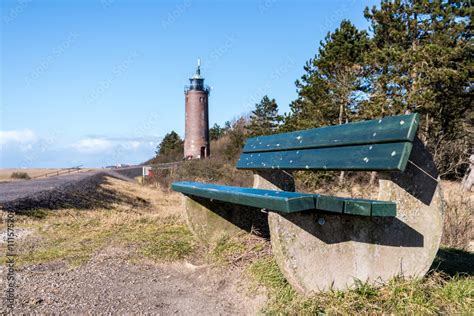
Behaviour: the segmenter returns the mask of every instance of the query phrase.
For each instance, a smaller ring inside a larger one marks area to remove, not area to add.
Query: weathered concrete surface
[[[395,184],[390,183],[383,186],[398,204],[398,216],[392,219],[349,216],[323,215],[312,212],[283,216],[276,213],[269,213],[269,223],[273,252],[279,265],[289,282],[301,292],[306,294],[332,288],[344,289],[353,284],[355,280],[385,281],[397,275],[412,276],[421,276],[428,271],[438,249],[441,236],[442,216],[439,189],[435,194],[435,198],[430,207],[417,203],[402,190],[398,190]]]
[[[255,233],[267,238],[269,234],[267,214],[255,208],[216,201],[195,197],[190,197],[183,195],[184,202],[188,226],[193,233],[198,239],[206,244],[211,243],[223,235],[234,235],[245,231]]]
[[[311,212],[283,215],[273,212],[269,214],[269,225],[273,252],[280,268],[291,285],[302,293],[307,294],[330,289],[345,289],[354,284],[356,279],[378,283],[384,282],[397,275],[410,276],[422,276],[427,272],[432,263],[440,243],[443,221],[443,214],[440,187],[433,176],[437,176],[431,160],[423,161],[424,153],[418,152],[412,159],[404,173],[392,174],[386,179],[380,180],[379,200],[394,200],[397,204],[397,218],[349,216],[347,215],[326,215],[322,213]]]

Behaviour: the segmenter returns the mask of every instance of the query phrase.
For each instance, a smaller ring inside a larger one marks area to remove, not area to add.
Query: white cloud
[[[28,130],[2,132],[0,135],[0,149],[1,153],[0,168],[15,167],[69,167],[79,165],[83,165],[89,167],[99,167],[121,163],[134,163],[138,164],[151,158],[155,155],[155,149],[156,145],[162,138],[158,136],[127,136],[85,135],[71,142],[63,140],[61,132],[56,132],[47,137],[41,137]]]
[[[136,149],[142,145],[142,143],[138,141],[131,141],[126,143],[126,147],[132,149]]]
[[[109,150],[114,146],[113,142],[106,139],[100,138],[86,138],[80,140],[76,143],[71,146],[77,150],[77,151],[85,153],[91,153],[100,152],[104,151]]]
[[[37,138],[37,137],[34,132],[28,129],[25,129],[21,130],[0,131],[0,145],[13,144],[30,144],[36,142]]]
[[[149,143],[148,139],[143,139],[139,137],[135,139],[133,138],[129,138],[111,137],[96,135],[90,135],[83,138],[70,146],[77,151],[83,153],[96,153],[108,151],[113,153],[120,152],[135,151],[140,150],[144,147],[146,147]]]

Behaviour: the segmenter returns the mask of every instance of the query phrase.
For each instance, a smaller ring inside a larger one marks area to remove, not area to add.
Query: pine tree
[[[183,158],[184,150],[184,146],[183,148],[184,143],[180,136],[174,131],[171,132],[165,135],[165,136],[158,146],[156,152],[157,158],[159,162],[178,161]]]
[[[351,120],[356,112],[362,96],[364,95],[365,83],[362,76],[363,70],[364,54],[370,45],[367,32],[358,30],[351,22],[344,20],[334,32],[328,34],[320,44],[318,54],[307,62],[304,68],[305,72],[301,79],[296,81],[298,92],[298,98],[290,106],[291,112],[285,119],[285,128],[289,130],[301,128],[317,127],[326,125],[341,124]]]
[[[214,140],[218,140],[224,133],[224,129],[220,127],[217,123],[215,123],[212,128],[209,129],[209,136],[211,141]]]
[[[467,130],[465,116],[472,103],[472,57],[473,49],[471,44],[472,28],[470,17],[472,10],[466,1],[382,1],[380,8],[365,9],[365,15],[371,24],[373,34],[372,47],[367,55],[368,82],[370,82],[369,100],[363,106],[362,112],[367,116],[378,115],[391,115],[409,112],[417,112],[423,115],[420,132],[422,139],[435,157],[439,170],[445,175],[462,173],[462,161],[467,158],[470,145],[466,139]]]
[[[240,117],[240,118],[231,123],[229,121],[228,128],[226,134],[228,138],[227,144],[224,150],[224,155],[227,160],[233,163],[237,160],[240,154],[245,143],[245,139],[247,138],[247,134],[248,132],[246,127],[249,123],[245,117]]]
[[[278,106],[274,98],[270,100],[268,96],[265,95],[260,102],[256,104],[254,109],[250,117],[250,122],[247,128],[249,131],[251,136],[256,136],[273,134],[278,128],[282,118],[278,113]]]

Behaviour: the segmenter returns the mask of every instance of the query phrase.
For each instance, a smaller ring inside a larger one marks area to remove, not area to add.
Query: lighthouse
[[[210,90],[209,87],[204,85],[204,79],[201,75],[200,68],[200,60],[198,59],[196,72],[190,79],[190,84],[185,87],[185,129],[184,152],[184,159],[204,159],[210,155],[209,132],[209,123],[208,100]]]

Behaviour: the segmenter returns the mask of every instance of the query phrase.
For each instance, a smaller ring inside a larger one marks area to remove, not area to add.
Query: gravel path
[[[95,256],[85,265],[73,269],[67,268],[62,262],[31,266],[17,272],[18,283],[15,313],[66,314],[100,314],[109,313],[198,315],[223,315],[232,314],[239,315],[256,314],[262,302],[262,297],[250,300],[242,296],[237,283],[239,271],[226,271],[225,275],[217,273],[204,266],[199,267],[184,263],[162,266],[150,263],[131,263],[125,260],[129,251],[119,248],[108,248]]]

